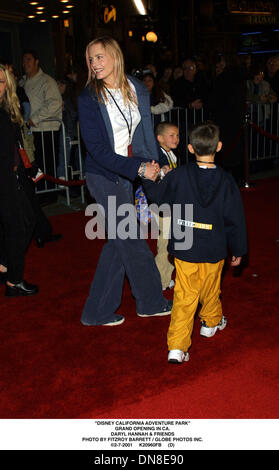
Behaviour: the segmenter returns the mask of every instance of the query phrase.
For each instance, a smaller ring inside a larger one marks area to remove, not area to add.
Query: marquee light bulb
[[[144,15],[146,15],[146,11],[143,3],[142,0],[134,0],[134,3],[139,13],[139,14]]]

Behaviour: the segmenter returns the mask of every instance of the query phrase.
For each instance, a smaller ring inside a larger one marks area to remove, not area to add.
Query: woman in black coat
[[[13,78],[6,68],[0,64],[0,127],[1,131],[0,142],[0,282],[6,282],[6,296],[11,297],[22,295],[32,295],[38,293],[38,286],[27,283],[24,279],[24,270],[25,254],[33,233],[35,220],[32,208],[23,188],[23,182],[26,177],[24,168],[18,150],[18,145],[21,141],[20,127],[23,123],[23,119],[20,111],[20,106],[16,91],[15,83]]]

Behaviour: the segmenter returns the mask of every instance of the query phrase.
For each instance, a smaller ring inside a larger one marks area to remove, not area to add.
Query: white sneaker
[[[174,279],[173,281],[172,279],[167,287],[162,289],[164,291],[168,289],[172,289],[175,285]]]
[[[172,350],[170,350],[168,354],[168,362],[171,363],[180,363],[189,361],[189,353],[187,352],[184,353],[183,351],[176,349]]]
[[[210,337],[214,336],[217,330],[222,330],[226,327],[227,323],[227,321],[225,317],[223,315],[221,322],[220,320],[219,324],[214,327],[209,327],[207,326],[205,321],[202,322],[202,325],[200,331],[200,335],[206,337]]]

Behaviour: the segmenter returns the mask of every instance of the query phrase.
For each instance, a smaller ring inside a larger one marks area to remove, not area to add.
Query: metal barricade
[[[81,180],[84,178],[83,169],[83,161],[81,148],[81,144],[80,129],[79,122],[77,122],[77,139],[75,140],[71,140],[70,143],[71,148],[75,146],[77,146],[78,154],[78,163],[79,169],[78,169],[73,170],[71,167],[71,172],[73,176],[79,176],[79,180]],[[83,204],[85,201],[84,189],[84,185],[81,185],[81,200]]]
[[[77,140],[69,140],[69,148],[67,148],[67,141],[68,137],[66,137],[65,126],[62,120],[56,119],[48,119],[41,121],[43,123],[50,122],[59,124],[59,130],[39,131],[35,131],[32,135],[41,134],[41,170],[46,176],[44,179],[40,180],[36,187],[36,193],[39,194],[65,191],[67,205],[70,206],[70,188],[68,184],[63,184],[63,181],[68,182],[69,180],[69,153],[73,146],[77,146],[78,154],[78,161],[79,169],[71,170],[72,176],[78,176],[80,180],[83,180],[83,172],[82,157],[80,139],[79,123],[77,123]],[[57,173],[58,165],[61,165],[65,176],[60,178],[60,182]],[[48,153],[50,151],[52,155],[47,154],[46,143],[46,132],[48,135],[48,144],[51,141],[51,151],[49,144],[48,147]],[[84,204],[84,188],[81,184],[81,199]],[[62,155],[63,161],[59,161]]]
[[[279,122],[279,103],[269,105],[253,104],[249,104],[247,109],[250,121],[256,125],[254,128],[251,124],[248,130],[248,159],[250,163],[262,160],[271,160],[279,157],[279,142],[269,136],[278,136]],[[51,177],[40,180],[39,184],[36,188],[37,194],[61,191],[65,191],[67,205],[71,205],[70,188],[69,184],[63,185],[63,180],[59,181],[57,174],[57,170],[59,158],[59,147],[56,143],[57,137],[53,136],[56,131],[40,131],[41,136],[42,158],[42,170],[44,174]],[[188,137],[190,128],[197,123],[203,121],[204,117],[204,109],[196,110],[175,107],[166,113],[158,115],[152,115],[152,121],[154,129],[159,122],[166,121],[178,126],[180,138],[180,148],[179,165],[189,161],[188,142]],[[69,156],[67,153],[67,146],[65,128],[63,121],[56,119],[48,119],[41,122],[54,122],[59,123],[59,131],[61,135],[60,143],[62,143],[63,164],[66,182],[69,182],[69,168],[73,178],[78,177],[78,180],[84,180],[83,167],[83,161],[80,130],[79,122],[77,122],[77,139],[68,141],[71,149],[76,146],[78,158],[78,168],[73,169],[69,163]],[[46,158],[46,153],[44,135],[45,132],[51,133],[51,157]],[[84,186],[83,182],[80,186],[82,203],[85,203]],[[48,175],[48,163],[51,158],[52,162],[50,166],[53,170],[53,174]],[[260,134],[255,127],[261,130]]]
[[[249,161],[254,162],[262,160],[269,160],[278,158],[279,152],[279,143],[270,138],[271,135],[278,136],[279,124],[279,106],[278,102],[273,104],[248,104],[248,111],[251,122],[255,124],[260,132],[254,127],[250,125],[249,148]]]
[[[247,104],[250,121],[254,122],[261,130],[261,134],[250,125],[248,133],[249,147],[249,162],[278,158],[279,154],[279,143],[271,139],[269,135],[278,136],[279,126],[279,103],[265,105],[259,104]],[[187,163],[189,158],[188,146],[187,148],[189,129],[195,124],[203,121],[205,113],[203,108],[200,110],[190,110],[182,108],[172,108],[169,112],[159,115],[152,115],[152,120],[154,129],[159,122],[167,121],[175,124],[178,126],[180,137],[180,148],[182,152],[182,160],[184,161],[184,156]]]

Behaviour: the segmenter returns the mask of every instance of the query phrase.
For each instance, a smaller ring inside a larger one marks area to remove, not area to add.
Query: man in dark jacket
[[[203,75],[197,69],[196,62],[192,59],[185,59],[182,65],[183,71],[183,76],[176,80],[173,87],[171,91],[171,95],[174,101],[174,106],[179,107],[198,110],[202,108],[207,98],[208,93],[208,89],[206,81]]]

